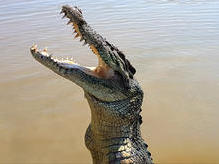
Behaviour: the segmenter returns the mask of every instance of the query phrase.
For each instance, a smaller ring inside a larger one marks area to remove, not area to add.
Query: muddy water
[[[145,96],[142,115],[143,115],[142,135],[148,143],[155,162],[160,163],[219,163],[219,157],[219,129],[219,123],[218,119],[219,111],[219,9],[219,2],[215,0],[174,1],[160,0],[119,1],[111,0],[106,2],[98,0],[94,1],[83,0],[73,2],[69,0],[10,0],[8,1],[0,1],[0,89],[0,163],[91,163],[90,155],[84,145],[84,136],[85,130],[90,120],[90,114],[88,106],[81,89],[72,83],[58,76],[38,63],[30,56],[29,47],[35,42],[42,47],[47,46],[50,52],[58,56],[73,56],[79,63],[91,66],[97,63],[96,59],[86,47],[81,47],[81,43],[72,39],[71,28],[65,25],[67,21],[62,19],[59,15],[60,7],[64,4],[78,5],[82,8],[86,19],[95,29],[124,51],[137,70],[136,76],[145,92]]]

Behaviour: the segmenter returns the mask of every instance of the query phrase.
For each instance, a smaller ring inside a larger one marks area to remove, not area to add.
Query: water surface
[[[0,84],[0,163],[91,163],[90,155],[84,144],[84,135],[86,128],[90,121],[90,111],[81,89],[74,84],[60,77],[35,61],[30,55],[29,48],[33,43],[37,43],[41,48],[47,46],[50,52],[58,56],[71,56],[81,64],[91,66],[97,63],[95,56],[86,47],[82,47],[80,42],[73,40],[71,27],[65,25],[68,20],[62,20],[59,12],[62,5],[67,4],[78,5],[83,11],[85,17],[89,24],[110,41],[119,47],[126,55],[137,69],[136,76],[145,92],[142,115],[143,114],[142,135],[147,142],[155,162],[160,163],[219,163],[219,133],[218,129],[219,99],[219,1],[213,0],[176,1],[160,0],[118,1],[114,0],[104,1],[98,0],[94,1],[82,0],[73,2],[69,0],[11,0],[9,1],[0,1]]]

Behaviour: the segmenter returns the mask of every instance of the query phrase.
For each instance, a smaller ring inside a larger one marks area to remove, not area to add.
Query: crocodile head
[[[69,20],[67,24],[72,24],[75,34],[75,38],[80,38],[80,41],[84,41],[84,45],[88,44],[93,53],[97,56],[98,60],[98,67],[88,67],[82,66],[69,59],[63,59],[61,60],[57,59],[48,53],[47,49],[41,50],[43,51],[38,50],[36,45],[33,45],[30,50],[34,58],[42,64],[49,68],[56,73],[73,82],[82,87],[85,92],[94,97],[100,100],[110,102],[114,101],[123,100],[130,96],[142,91],[133,76],[135,73],[135,69],[126,58],[124,54],[100,35],[95,32],[87,23],[84,18],[80,9],[76,7],[63,6],[61,12],[64,16],[62,18],[67,17]]]

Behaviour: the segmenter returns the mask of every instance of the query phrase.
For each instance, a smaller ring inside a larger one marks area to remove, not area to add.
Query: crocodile
[[[148,146],[141,136],[140,126],[142,122],[142,118],[140,114],[143,98],[143,92],[138,82],[134,77],[136,70],[125,56],[123,52],[104,38],[90,27],[83,17],[82,10],[75,6],[73,7],[66,5],[62,7],[60,14],[64,14],[62,18],[68,18],[68,25],[72,25],[75,34],[75,38],[81,38],[79,39],[85,43],[82,45],[87,45],[97,57],[98,61],[98,67],[88,67],[82,66],[74,61],[73,59],[58,59],[49,53],[47,49],[39,50],[35,44],[30,49],[31,54],[37,61],[50,69],[59,75],[71,81],[82,88],[91,110],[91,121],[86,131],[85,138],[85,144],[91,154],[93,163],[96,164],[118,163],[135,164],[152,164],[153,162],[151,154],[148,150]]]

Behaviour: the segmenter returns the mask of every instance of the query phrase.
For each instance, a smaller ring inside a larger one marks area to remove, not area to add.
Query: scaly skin
[[[47,50],[39,51],[36,45],[32,46],[30,50],[33,57],[42,64],[61,76],[72,81],[83,89],[91,110],[91,122],[86,132],[85,139],[85,144],[90,151],[93,159],[94,164],[120,163],[151,164],[152,162],[151,155],[147,149],[147,145],[142,138],[140,130],[141,118],[140,114],[143,97],[143,92],[138,83],[134,77],[135,69],[125,57],[125,55],[114,46],[108,42],[100,35],[95,32],[87,23],[84,19],[81,10],[76,7],[63,6],[61,11],[69,20],[68,24],[73,24],[73,28],[75,29],[76,37],[81,37],[80,41],[84,40],[84,44],[88,44],[91,49],[98,58],[98,66],[95,68],[85,67],[81,66],[73,61],[68,59],[60,60],[56,59],[48,54]]]

